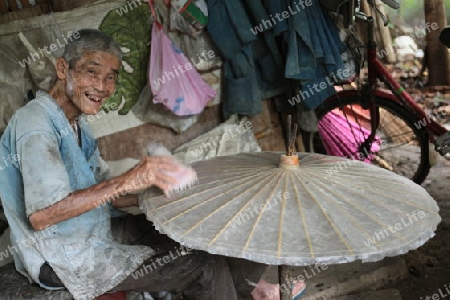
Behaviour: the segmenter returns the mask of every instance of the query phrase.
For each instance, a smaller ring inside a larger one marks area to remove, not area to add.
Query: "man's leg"
[[[113,237],[121,244],[134,245],[144,245],[152,247],[156,253],[165,251],[163,249],[169,249],[174,247],[179,244],[167,236],[162,234],[157,231],[152,222],[148,221],[144,214],[136,215],[128,214],[122,217],[116,217],[111,219],[111,232]]]
[[[126,291],[124,290],[153,292],[160,291],[169,291],[173,293],[182,293],[185,300],[237,300],[237,297],[232,278],[225,258],[208,254],[202,251],[192,251],[186,255],[176,256],[172,253],[161,254],[145,262],[141,267],[112,290],[115,291]]]
[[[58,287],[64,287],[64,285],[50,266],[46,261],[40,268],[39,281],[43,284],[49,287],[57,288]]]
[[[268,266],[263,264],[258,263],[243,259],[227,257],[227,260],[234,283],[237,292],[240,297],[244,297],[249,298],[251,293],[255,287],[247,283],[247,279],[248,280],[254,283],[258,283],[261,277],[266,270]]]
[[[179,244],[156,230],[151,222],[146,220],[145,215],[112,218],[112,232],[117,241],[124,244],[145,245],[152,247],[157,254],[148,260],[131,275],[115,288],[114,291],[126,290],[139,291],[169,291],[174,293],[183,292],[184,299],[213,300],[219,299],[230,300],[237,299],[236,292],[227,262],[224,257],[209,254],[205,252],[185,249]],[[182,255],[183,251],[190,254]]]

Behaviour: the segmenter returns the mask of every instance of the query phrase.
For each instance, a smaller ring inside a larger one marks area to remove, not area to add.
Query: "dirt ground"
[[[393,283],[385,288],[392,288],[400,291],[403,299],[408,300],[440,300],[450,296],[450,169],[450,158],[439,157],[437,164],[432,168],[426,180],[422,185],[438,203],[442,220],[434,237],[421,247],[402,256],[406,261],[409,271],[408,277],[399,282]],[[436,87],[425,87],[426,78],[418,77],[421,64],[414,60],[387,66],[394,76],[407,90],[416,102],[424,109],[428,116],[449,129],[450,125],[450,87],[446,86]],[[416,76],[411,76],[412,72]]]
[[[405,260],[407,264],[409,272],[408,276],[403,280],[392,284],[385,288],[393,288],[399,290],[403,299],[408,300],[432,300],[443,299],[450,295],[450,243],[449,239],[450,235],[450,160],[441,158],[436,166],[432,168],[427,179],[422,185],[433,197],[437,202],[440,208],[440,213],[442,220],[434,237],[421,247],[402,256]]]

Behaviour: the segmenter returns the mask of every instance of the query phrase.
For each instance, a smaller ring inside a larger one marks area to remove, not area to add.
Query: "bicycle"
[[[450,153],[450,132],[430,118],[394,78],[377,58],[377,47],[374,37],[374,18],[364,14],[357,9],[354,17],[366,21],[368,25],[366,46],[368,75],[361,87],[353,90],[342,90],[327,99],[314,110],[319,121],[319,131],[304,138],[304,143],[306,151],[330,154],[366,161],[392,171],[406,177],[419,184],[424,181],[430,170],[430,157],[433,153],[429,147],[429,142],[434,143],[436,151],[443,155]],[[395,9],[400,5],[393,0],[381,0]],[[379,79],[389,91],[376,87]],[[374,0],[367,0],[372,8],[376,9]],[[385,16],[377,9],[378,13],[386,20]],[[357,6],[360,6],[359,0]]]

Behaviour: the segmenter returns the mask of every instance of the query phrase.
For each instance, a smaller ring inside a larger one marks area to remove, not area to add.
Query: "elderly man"
[[[0,157],[9,158],[9,166],[0,172],[0,196],[11,230],[12,252],[17,270],[42,287],[49,289],[67,288],[75,299],[92,299],[110,291],[170,291],[182,293],[185,299],[231,300],[237,299],[236,286],[243,293],[249,293],[245,278],[256,282],[264,270],[262,266],[253,266],[247,277],[233,271],[249,263],[243,260],[227,263],[225,258],[198,251],[176,249],[176,245],[155,232],[153,226],[143,218],[139,221],[130,222],[125,218],[111,218],[111,213],[116,208],[138,205],[137,192],[155,185],[165,191],[178,180],[164,174],[168,171],[177,171],[177,166],[170,157],[145,157],[133,168],[118,177],[106,179],[106,165],[99,155],[98,148],[87,123],[79,120],[85,115],[96,115],[105,101],[114,91],[121,63],[121,50],[112,38],[100,31],[84,29],[78,32],[79,37],[67,44],[63,56],[56,60],[57,80],[47,93],[42,92],[32,101],[15,113],[3,135],[0,144]],[[167,256],[170,248],[172,260],[155,265],[156,258]],[[133,236],[147,235],[139,240]],[[158,241],[162,246],[152,247]]]

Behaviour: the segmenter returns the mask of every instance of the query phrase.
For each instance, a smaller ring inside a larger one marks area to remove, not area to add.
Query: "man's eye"
[[[110,76],[109,75],[108,80],[112,82],[116,82],[117,80],[118,79],[114,76]]]
[[[92,69],[90,69],[89,68],[88,73],[95,75],[96,73],[96,71]]]

